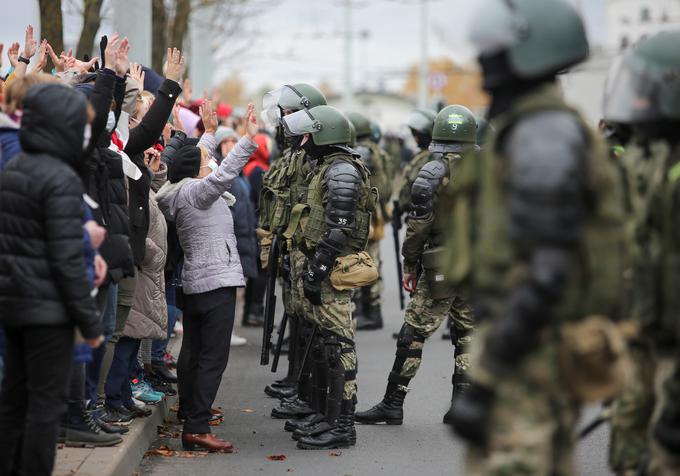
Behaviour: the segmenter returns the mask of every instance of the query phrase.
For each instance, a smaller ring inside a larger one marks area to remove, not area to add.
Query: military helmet
[[[406,121],[406,125],[411,129],[426,135],[431,136],[434,124],[434,120],[436,116],[436,112],[426,109],[417,109],[410,113]]]
[[[432,140],[440,142],[453,142],[476,143],[477,133],[477,125],[476,118],[468,108],[460,105],[449,105],[440,111],[435,118],[432,134]]]
[[[376,144],[380,142],[382,138],[382,131],[378,123],[374,121],[371,121],[371,140],[376,143]]]
[[[321,105],[308,109],[304,109],[285,116],[281,119],[284,129],[284,133],[288,136],[298,136],[309,133],[312,137],[313,142],[316,146],[339,144],[349,144],[352,139],[351,124],[348,118],[344,114],[334,107],[325,105]]]
[[[489,56],[505,51],[509,67],[515,76],[524,79],[541,78],[561,71],[586,59],[589,51],[584,24],[575,7],[565,0],[484,0],[472,18],[469,34],[470,41],[477,48],[479,56]]]
[[[263,104],[261,116],[265,122],[272,126],[277,126],[283,111],[297,111],[327,104],[327,100],[322,92],[316,88],[308,84],[302,83],[298,83],[291,85],[284,85],[283,87],[270,91],[263,96]]]
[[[644,123],[662,120],[680,120],[680,57],[677,52],[680,41],[680,31],[666,31],[639,41],[614,62],[608,76],[604,102],[604,117],[607,122],[626,124]]]
[[[347,117],[355,127],[356,131],[357,138],[361,139],[362,138],[371,134],[371,123],[369,118],[362,114],[357,112],[350,112],[346,113]]]
[[[350,147],[355,147],[357,142],[357,138],[356,129],[353,123],[350,120],[350,125],[351,139],[349,143]]]

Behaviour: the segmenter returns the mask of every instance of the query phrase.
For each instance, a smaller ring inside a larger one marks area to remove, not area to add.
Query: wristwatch
[[[22,56],[21,55],[18,57],[18,61],[22,62],[28,65],[30,64],[30,59]]]

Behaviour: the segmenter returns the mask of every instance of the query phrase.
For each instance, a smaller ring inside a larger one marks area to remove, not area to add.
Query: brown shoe
[[[206,450],[210,452],[229,453],[233,453],[233,445],[229,442],[217,438],[211,433],[200,434],[190,433],[182,433],[182,445],[184,450],[193,451],[197,451]]]

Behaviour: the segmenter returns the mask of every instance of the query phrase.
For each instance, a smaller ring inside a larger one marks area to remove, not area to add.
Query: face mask
[[[91,125],[86,123],[83,135],[83,150],[87,149],[89,145],[91,137]]]
[[[115,126],[116,118],[115,120],[115,115],[113,111],[109,111],[107,119],[106,127],[106,131],[109,133],[113,132]]]

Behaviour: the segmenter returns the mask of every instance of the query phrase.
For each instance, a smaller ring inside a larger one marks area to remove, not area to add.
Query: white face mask
[[[114,130],[116,119],[115,120],[115,115],[113,111],[109,111],[107,119],[106,128],[106,132],[110,133]]]
[[[91,126],[88,122],[85,126],[83,137],[83,150],[86,150],[89,145],[91,137]]]

